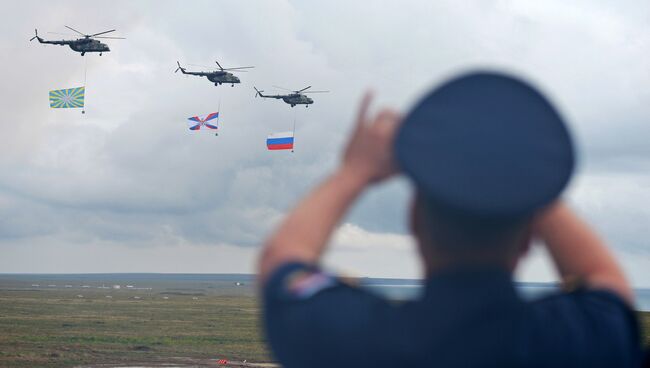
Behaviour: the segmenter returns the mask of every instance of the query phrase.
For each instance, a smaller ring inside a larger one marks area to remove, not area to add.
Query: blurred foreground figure
[[[558,198],[569,180],[574,166],[574,151],[568,130],[556,110],[540,93],[527,84],[510,76],[488,73],[474,73],[451,80],[424,97],[403,119],[390,110],[382,110],[374,117],[367,116],[368,96],[362,103],[356,127],[339,168],[295,208],[265,246],[259,269],[264,300],[265,324],[269,343],[279,362],[288,368],[339,367],[638,367],[640,363],[640,343],[631,290],[618,264],[597,235]],[[419,300],[396,304],[349,285],[320,269],[318,264],[330,236],[347,209],[364,190],[400,172],[409,177],[415,186],[410,223],[425,270],[425,292]],[[531,303],[523,300],[517,295],[512,279],[514,270],[535,237],[543,240],[567,288],[559,293]]]

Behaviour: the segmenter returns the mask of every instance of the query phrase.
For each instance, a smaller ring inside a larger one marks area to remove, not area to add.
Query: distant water
[[[242,281],[250,282],[255,280],[256,276],[251,274],[197,274],[192,273],[188,274],[184,273],[100,273],[78,274],[38,274],[34,273],[28,274],[0,274],[0,280],[5,279],[22,279],[26,280],[43,279],[55,281],[58,280],[82,280],[100,282],[118,281],[139,282],[162,281],[187,282],[192,282],[196,281],[203,282],[219,282]]]
[[[0,289],[10,288],[18,286],[31,288],[36,282],[41,289],[50,284],[56,284],[58,288],[80,288],[82,284],[89,284],[93,287],[116,284],[125,284],[129,283],[142,287],[153,288],[156,292],[172,288],[176,290],[180,288],[203,290],[212,290],[213,286],[222,289],[224,285],[237,285],[235,290],[241,293],[249,295],[256,295],[255,285],[256,277],[250,274],[166,274],[144,273],[89,274],[0,274]],[[360,283],[364,288],[389,298],[402,300],[415,299],[420,295],[423,289],[421,280],[411,279],[361,278]],[[529,300],[540,298],[556,291],[555,283],[517,283],[517,289],[523,297]],[[644,288],[639,288],[634,290],[636,296],[637,310],[642,311],[650,311],[650,289]]]
[[[404,300],[417,299],[423,291],[423,287],[421,283],[415,280],[377,279],[364,279],[362,283],[364,288],[391,299]],[[528,300],[533,300],[541,298],[557,291],[557,285],[549,283],[517,283],[516,287],[521,296]],[[650,311],[650,289],[640,288],[634,290],[636,298],[636,309],[640,311]],[[391,282],[382,283],[376,281],[390,281]]]

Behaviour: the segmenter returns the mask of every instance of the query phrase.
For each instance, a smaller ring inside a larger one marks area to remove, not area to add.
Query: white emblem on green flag
[[[68,89],[54,90],[49,92],[50,108],[83,108],[84,106],[85,87],[77,87]]]

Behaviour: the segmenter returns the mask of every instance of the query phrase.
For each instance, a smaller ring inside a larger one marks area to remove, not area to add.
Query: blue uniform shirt
[[[510,274],[504,270],[491,269],[466,271],[456,270],[436,273],[426,281],[426,289],[422,297],[415,301],[395,303],[347,284],[311,265],[291,263],[279,268],[270,278],[264,290],[264,320],[269,343],[278,361],[286,368],[331,367],[551,367],[638,367],[640,363],[640,341],[635,315],[618,296],[604,290],[582,290],[554,295],[532,302],[523,301],[516,292]]]

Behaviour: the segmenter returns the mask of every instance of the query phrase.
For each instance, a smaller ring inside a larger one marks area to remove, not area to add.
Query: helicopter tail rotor
[[[254,88],[256,92],[255,97],[255,98],[259,96],[261,97],[265,97],[262,94],[263,90],[258,90],[255,86]]]
[[[184,72],[184,68],[182,68],[179,62],[178,60],[177,63],[178,66],[177,69],[173,72],[176,73],[180,70]]]
[[[35,30],[35,36],[33,37],[29,40],[30,42],[33,41],[33,40],[38,38],[38,33],[36,28]]]

